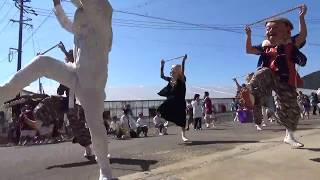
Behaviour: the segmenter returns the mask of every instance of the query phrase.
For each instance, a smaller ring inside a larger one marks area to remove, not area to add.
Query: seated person
[[[143,113],[141,112],[138,114],[139,118],[138,118],[136,123],[137,129],[137,136],[139,137],[141,132],[143,132],[144,136],[147,137],[148,129],[147,123],[144,117],[143,118]]]
[[[159,135],[167,135],[167,128],[168,122],[166,121],[162,118],[161,117],[160,113],[158,111],[156,115],[153,119],[154,124],[156,129],[158,129],[159,133]]]

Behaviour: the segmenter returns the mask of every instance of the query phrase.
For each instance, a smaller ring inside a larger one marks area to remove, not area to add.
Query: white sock
[[[290,145],[294,148],[299,148],[304,146],[305,145],[301,143],[294,138],[293,131],[287,129],[286,132],[287,135],[286,136],[284,140],[284,142]]]
[[[262,130],[261,126],[256,124],[256,127],[257,131],[261,131]]]
[[[111,180],[112,178],[111,169],[110,168],[106,168],[104,169],[100,169],[100,175],[99,180]]]
[[[93,155],[91,146],[89,145],[85,147],[85,151],[84,156],[92,156]]]
[[[185,131],[183,131],[181,132],[182,136],[182,140],[185,142],[189,140],[185,137]]]

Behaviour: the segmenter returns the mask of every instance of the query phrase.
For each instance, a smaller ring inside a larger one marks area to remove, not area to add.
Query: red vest
[[[302,87],[303,83],[303,81],[300,77],[298,73],[295,68],[295,64],[292,60],[292,56],[294,56],[293,50],[294,46],[292,43],[290,43],[284,46],[284,53],[286,56],[285,60],[289,73],[289,77],[288,84],[294,87]],[[265,49],[265,53],[270,57],[271,62],[269,68],[275,73],[279,71],[279,68],[275,65],[275,61],[278,55],[280,55],[277,51],[277,47],[268,47]]]

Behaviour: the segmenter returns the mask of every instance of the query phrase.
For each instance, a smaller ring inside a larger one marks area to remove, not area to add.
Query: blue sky
[[[308,5],[308,12],[306,17],[309,33],[307,41],[308,43],[302,50],[308,57],[307,67],[299,68],[300,75],[304,75],[319,70],[320,64],[319,58],[320,30],[320,20],[319,13],[320,1],[310,0],[303,1],[297,0],[240,0],[226,0],[222,1],[214,0],[110,0],[111,4],[115,10],[127,11],[145,15],[198,24],[202,24],[229,29],[233,26],[238,33],[210,29],[202,30],[197,27],[179,24],[171,24],[167,22],[115,12],[113,16],[114,43],[109,60],[109,75],[107,86],[112,87],[145,86],[162,86],[166,83],[159,76],[160,59],[174,57],[188,54],[186,69],[187,82],[189,86],[233,86],[232,77],[244,75],[255,70],[258,56],[245,54],[244,46],[245,36],[242,29],[244,24],[248,24],[304,3]],[[48,17],[53,6],[51,0],[34,0],[28,4],[36,9],[40,16],[27,15],[34,20],[28,23],[33,23],[35,32],[32,39],[32,29],[24,27],[24,41],[30,39],[24,44],[22,65],[27,64],[34,56],[36,52],[45,50],[62,40],[67,48],[72,48],[73,37],[63,29],[59,25],[53,14]],[[16,70],[17,54],[13,56],[12,63],[8,62],[8,49],[12,47],[16,48],[18,43],[18,24],[8,23],[9,19],[18,19],[18,14],[12,0],[0,0],[0,37],[1,41],[0,48],[0,83],[5,82]],[[264,30],[262,25],[253,27],[253,43],[258,44],[263,40]],[[298,9],[282,16],[289,18],[295,24],[294,35],[298,30]],[[43,80],[44,90],[57,88],[57,83],[47,80]],[[62,2],[65,11],[73,15],[74,7],[68,2]],[[63,55],[57,48],[47,54],[63,60]],[[168,71],[171,65],[181,61],[172,61],[165,66]],[[31,89],[37,89],[37,83],[31,84]]]

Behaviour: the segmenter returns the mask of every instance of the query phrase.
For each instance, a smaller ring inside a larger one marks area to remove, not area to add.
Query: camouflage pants
[[[67,115],[74,137],[76,140],[80,145],[85,147],[91,144],[91,136],[89,130],[86,126],[86,121],[84,111],[82,107],[82,106],[75,104],[75,107],[68,110]]]
[[[61,128],[63,124],[63,116],[66,112],[74,137],[78,143],[82,146],[87,146],[91,144],[91,136],[89,130],[85,125],[86,121],[83,109],[80,105],[75,105],[75,107],[69,110],[66,106],[65,99],[62,97],[52,96],[42,100],[35,108],[33,112],[35,119],[43,122],[42,126],[48,127],[53,124],[54,124],[56,128]]]
[[[300,110],[297,101],[297,95],[296,88],[285,83],[280,81],[279,77],[273,74],[269,68],[263,68],[258,70],[253,77],[249,83],[249,86],[253,95],[255,98],[255,103],[253,111],[255,123],[259,125],[262,123],[262,111],[261,107],[266,104],[266,99],[271,96],[272,90],[276,92],[276,99],[278,103],[279,107],[276,111],[276,116],[278,120],[278,123],[284,126],[290,130],[296,130],[300,115]]]

